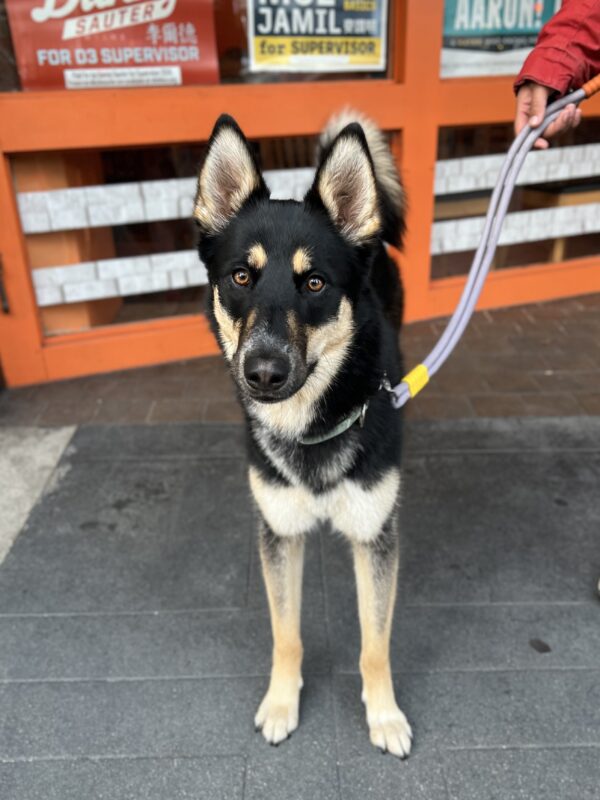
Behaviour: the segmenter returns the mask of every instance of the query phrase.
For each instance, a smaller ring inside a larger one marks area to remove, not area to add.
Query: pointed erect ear
[[[381,231],[381,219],[376,181],[373,166],[364,132],[359,124],[353,123],[344,128],[324,153],[313,185],[305,200],[310,204],[321,203],[342,235],[353,244],[360,244],[376,236]]]
[[[256,161],[242,132],[233,118],[223,114],[216,122],[209,144],[207,156],[200,171],[193,215],[205,233],[215,233],[222,230],[253,193],[261,193],[268,197],[268,191],[258,168]]]

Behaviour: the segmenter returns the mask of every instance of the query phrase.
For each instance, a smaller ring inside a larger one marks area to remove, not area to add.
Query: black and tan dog
[[[395,595],[398,558],[397,506],[400,483],[401,423],[381,383],[397,383],[403,375],[398,340],[403,295],[395,264],[388,258],[383,241],[399,243],[403,227],[403,193],[394,163],[382,133],[369,121],[344,113],[331,122],[322,136],[320,161],[314,182],[303,202],[272,201],[249,144],[233,119],[225,115],[217,121],[200,174],[194,215],[200,229],[200,254],[208,269],[210,285],[209,315],[236,383],[247,418],[251,490],[260,513],[260,551],[271,616],[274,645],[270,685],[254,720],[269,743],[277,744],[298,726],[302,652],[300,617],[304,538],[326,519],[352,543],[362,639],[360,663],[367,720],[373,745],[404,758],[411,748],[411,728],[395,700],[389,658],[389,641]]]

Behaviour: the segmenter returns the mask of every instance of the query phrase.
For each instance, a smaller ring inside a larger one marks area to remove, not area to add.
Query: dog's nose
[[[244,369],[244,376],[249,386],[255,390],[266,391],[279,389],[285,385],[289,375],[289,363],[286,358],[279,356],[272,357],[250,356],[245,360]]]

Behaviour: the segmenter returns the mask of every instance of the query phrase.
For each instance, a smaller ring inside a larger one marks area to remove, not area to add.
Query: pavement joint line
[[[263,672],[254,673],[224,674],[187,675],[127,676],[74,677],[54,678],[49,677],[25,679],[0,679],[0,686],[22,685],[59,684],[81,684],[100,683],[104,684],[123,683],[156,683],[160,682],[171,683],[179,681],[186,682],[194,682],[224,680],[239,680],[243,679],[262,680],[269,677],[270,670]],[[313,678],[331,678],[331,672],[305,672],[304,674]]]
[[[50,677],[25,679],[21,678],[16,679],[6,678],[0,679],[0,686],[56,684],[84,684],[99,683],[106,684],[123,683],[194,682],[224,680],[262,680],[269,677],[270,670],[260,673],[247,673],[182,675],[112,676],[80,677]],[[489,667],[453,668],[430,670],[414,670],[392,671],[392,675],[398,679],[404,676],[463,674],[467,675],[478,674],[485,675],[533,673],[599,673],[600,669],[596,667],[574,665],[576,666],[505,667],[499,668]],[[361,673],[357,670],[338,670],[334,667],[331,671],[307,671],[303,674],[308,678],[312,679],[359,678]]]
[[[265,612],[260,609],[244,606],[224,607],[189,609],[168,609],[157,611],[153,610],[147,611],[97,611],[91,612],[81,611],[51,612],[18,612],[0,613],[0,619],[59,618],[82,617],[153,617],[183,615],[214,615],[235,613],[237,614],[265,616]]]
[[[132,754],[55,755],[10,757],[0,756],[0,764],[24,764],[62,762],[82,762],[172,760],[205,761],[211,759],[223,759],[240,758],[248,762],[248,754],[236,752],[208,752],[194,755],[188,753]],[[583,742],[579,743],[551,744],[547,743],[508,745],[501,744],[489,745],[446,745],[437,751],[443,753],[449,752],[464,752],[533,751],[592,750],[600,748],[600,742]],[[349,762],[344,759],[337,766],[344,766]],[[256,762],[265,763],[266,759],[259,757]],[[371,758],[369,754],[357,758]]]
[[[443,759],[443,749],[440,753],[440,748],[441,747],[437,746],[433,749],[438,762],[442,764],[442,768],[440,771],[443,784],[444,791],[444,795],[447,800],[452,800],[448,783],[448,773],[447,765],[444,764]]]
[[[244,766],[242,778],[241,799],[242,800],[246,797],[246,789],[248,769],[248,759],[247,755],[243,755],[244,762]]]
[[[202,761],[213,759],[223,759],[240,758],[247,762],[247,757],[245,753],[233,752],[224,753],[218,752],[192,755],[188,753],[182,754],[178,753],[168,754],[101,754],[79,755],[59,755],[8,757],[0,756],[0,764],[18,764],[64,762],[87,762],[120,761],[177,760]]]
[[[240,462],[240,454],[231,455],[213,454],[202,455],[200,454],[189,455],[181,454],[148,456],[149,455],[131,456],[108,456],[80,455],[78,452],[70,455],[66,455],[67,460],[74,461],[77,466],[85,463],[106,462],[117,465],[122,463],[137,462],[143,463],[151,465],[156,463],[164,462],[168,463],[174,461],[188,462],[221,461],[233,461]]]
[[[446,449],[442,448],[434,449],[410,449],[410,441],[407,446],[406,461],[416,456],[431,455],[435,456],[440,455],[511,455],[519,454],[522,455],[555,454],[600,454],[600,448],[580,448],[576,447],[568,448],[519,448],[487,449],[482,448],[476,449],[470,448],[466,449],[450,448]]]
[[[411,449],[408,441],[404,463],[416,457],[427,455],[435,456],[440,455],[512,455],[519,454],[523,455],[552,454],[600,454],[600,448],[579,447],[561,448],[557,447],[543,448],[532,447],[528,448],[497,448],[493,449],[477,448],[423,448]],[[156,455],[151,458],[147,455],[133,456],[105,456],[83,455],[76,453],[71,455],[67,453],[64,457],[69,461],[74,461],[76,465],[87,463],[106,462],[117,464],[134,462],[139,463],[155,463],[179,461],[183,463],[211,461],[240,461],[240,454],[231,455],[215,454],[202,455],[198,454],[188,455],[184,454]]]
[[[504,601],[458,602],[438,603],[434,602],[406,603],[401,603],[402,608],[406,609],[425,608],[473,608],[532,607],[598,607],[600,601],[596,598],[586,601]]]
[[[234,606],[228,607],[127,611],[76,611],[54,612],[14,612],[0,613],[0,621],[14,619],[44,619],[80,617],[151,617],[174,616],[178,615],[201,616],[236,614],[247,616],[258,616],[267,618],[265,610],[249,606]],[[502,608],[536,607],[597,608],[600,600],[593,599],[589,601],[522,601],[464,602],[434,603],[399,603],[405,609]],[[317,611],[303,613],[303,619],[321,618]]]
[[[214,616],[230,614],[237,614],[245,616],[259,616],[268,622],[268,611],[250,606],[240,606],[238,607],[225,607],[190,609],[169,609],[158,611],[142,611],[70,612],[18,612],[0,613],[0,621],[4,619],[43,619],[80,617],[84,618],[93,617],[156,617],[181,615],[198,616]],[[315,611],[309,611],[303,616],[303,620],[311,620],[320,619],[320,615]]]
[[[549,743],[532,743],[484,745],[446,745],[443,750],[456,752],[471,751],[517,751],[522,750],[526,751],[563,750],[594,749],[600,748],[600,741],[596,742],[566,743],[563,744]]]
[[[468,674],[508,674],[531,673],[564,673],[575,672],[582,673],[586,672],[593,673],[600,673],[600,667],[596,666],[590,666],[574,665],[572,666],[548,666],[500,667],[470,667],[421,670],[414,670],[408,669],[400,671],[392,671],[393,676],[412,675]],[[354,675],[358,676],[360,673],[349,671],[335,671],[333,674],[346,677]]]

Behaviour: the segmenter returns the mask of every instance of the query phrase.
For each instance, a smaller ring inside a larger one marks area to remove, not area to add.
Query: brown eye
[[[316,275],[312,275],[308,280],[306,285],[309,290],[316,293],[321,291],[324,287],[325,284],[323,279]]]
[[[250,281],[250,275],[248,271],[244,269],[238,269],[233,273],[232,277],[234,282],[238,285],[244,287],[249,285]]]

